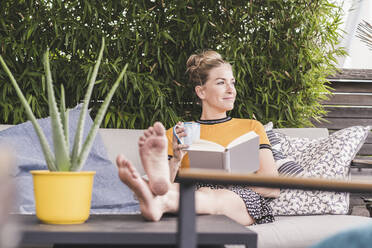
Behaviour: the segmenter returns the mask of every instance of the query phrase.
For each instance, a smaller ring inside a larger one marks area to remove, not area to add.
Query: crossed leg
[[[152,221],[159,221],[164,213],[175,213],[178,211],[179,191],[178,184],[171,184],[169,174],[169,167],[166,154],[167,146],[164,127],[160,124],[155,123],[154,127],[150,127],[140,139],[139,144],[140,156],[145,170],[149,178],[149,182],[143,180],[133,165],[123,155],[119,155],[116,160],[120,178],[136,195],[139,201],[141,212],[145,219]],[[244,225],[249,225],[255,222],[248,213],[244,202],[238,195],[231,191],[224,189],[220,189],[201,188],[195,193],[196,211],[197,214],[222,214]],[[162,194],[157,194],[158,190]]]

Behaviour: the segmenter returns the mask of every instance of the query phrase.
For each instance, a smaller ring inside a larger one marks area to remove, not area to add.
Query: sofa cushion
[[[138,146],[138,142],[139,138],[143,135],[144,130],[134,129],[112,129],[104,128],[99,130],[99,131],[108,153],[108,158],[114,163],[115,163],[117,155],[121,153],[129,160],[131,161],[141,175],[145,174],[144,170],[142,166],[139,154]]]
[[[280,248],[284,247],[289,248],[299,248],[308,247],[316,243],[325,238],[347,229],[368,224],[372,224],[372,218],[360,216],[342,215],[314,215],[310,216],[279,216],[275,217],[276,221],[271,223],[257,225],[246,227],[258,233],[258,243],[257,248]]]
[[[116,166],[108,159],[106,150],[99,133],[95,139],[90,153],[85,164],[82,169],[86,171],[91,170],[96,171],[93,188],[91,208],[91,213],[120,213],[139,212],[138,202],[134,198],[130,189],[119,180]],[[17,166],[13,173],[15,180],[17,195],[17,203],[13,212],[20,213],[34,214],[35,212],[33,189],[32,177],[29,170],[47,170],[47,168],[38,138],[30,121],[11,127],[0,132],[0,143],[12,146],[15,151]],[[75,132],[80,112],[80,106],[70,110],[69,119],[69,140],[72,148]],[[45,118],[38,121],[45,134],[49,144],[51,144],[51,150],[53,144],[51,132],[50,118]],[[86,137],[93,122],[88,113],[85,122],[84,133],[83,137]]]
[[[369,132],[370,127],[355,126],[340,130],[325,138],[314,139],[290,137],[280,133],[276,133],[276,137],[280,140],[281,146],[281,150],[284,155],[291,155],[304,169],[304,173],[300,176],[309,177],[339,179],[347,179],[349,170],[350,163],[364,142]],[[324,214],[328,213],[335,214],[347,214],[349,207],[349,193],[341,192],[307,191],[292,189],[281,189],[280,196],[270,202],[275,215],[293,215]]]

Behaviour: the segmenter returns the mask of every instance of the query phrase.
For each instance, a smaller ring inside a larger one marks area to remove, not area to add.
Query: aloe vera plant
[[[44,134],[31,109],[17,82],[4,61],[0,54],[0,63],[10,79],[22,104],[26,111],[26,115],[31,122],[39,138],[40,142],[49,171],[80,171],[87,158],[95,137],[111,100],[119,84],[125,75],[128,64],[125,65],[113,86],[107,95],[98,111],[93,124],[84,142],[83,141],[83,134],[84,122],[92,92],[96,79],[99,67],[102,59],[105,43],[104,39],[102,39],[102,45],[95,65],[92,72],[91,69],[88,75],[89,82],[87,91],[85,95],[75,135],[73,147],[70,153],[68,126],[68,108],[66,111],[65,103],[64,90],[62,85],[61,94],[60,108],[58,109],[54,92],[49,61],[49,49],[47,49],[43,56],[43,61],[47,86],[49,111],[52,127],[54,150],[54,155],[52,152]]]

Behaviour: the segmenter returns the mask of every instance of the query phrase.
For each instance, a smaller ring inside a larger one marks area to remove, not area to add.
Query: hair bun
[[[212,50],[207,50],[201,52],[197,54],[192,54],[188,59],[186,63],[186,68],[187,68],[186,72],[189,76],[189,80],[193,83],[197,85],[203,85],[206,81],[208,77],[209,72],[211,69],[219,66],[226,63],[222,58],[222,56],[218,53]]]

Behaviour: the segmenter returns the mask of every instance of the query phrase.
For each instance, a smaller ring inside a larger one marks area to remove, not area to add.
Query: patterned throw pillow
[[[277,135],[273,130],[273,124],[274,123],[270,122],[268,124],[264,125],[265,130],[271,145],[273,155],[279,174],[283,176],[298,176],[302,174],[304,170],[291,156],[284,155],[281,151],[281,141],[277,136]]]
[[[371,128],[370,126],[354,126],[337,131],[325,138],[313,139],[290,137],[280,133],[274,132],[281,145],[281,152],[285,155],[289,155],[293,157],[295,161],[304,168],[303,177],[310,177],[336,179],[347,179],[349,172],[349,165],[363,144]],[[327,214],[347,214],[349,207],[349,193],[341,192],[307,191],[292,189],[281,189],[279,197],[269,202],[275,215],[296,215]]]

